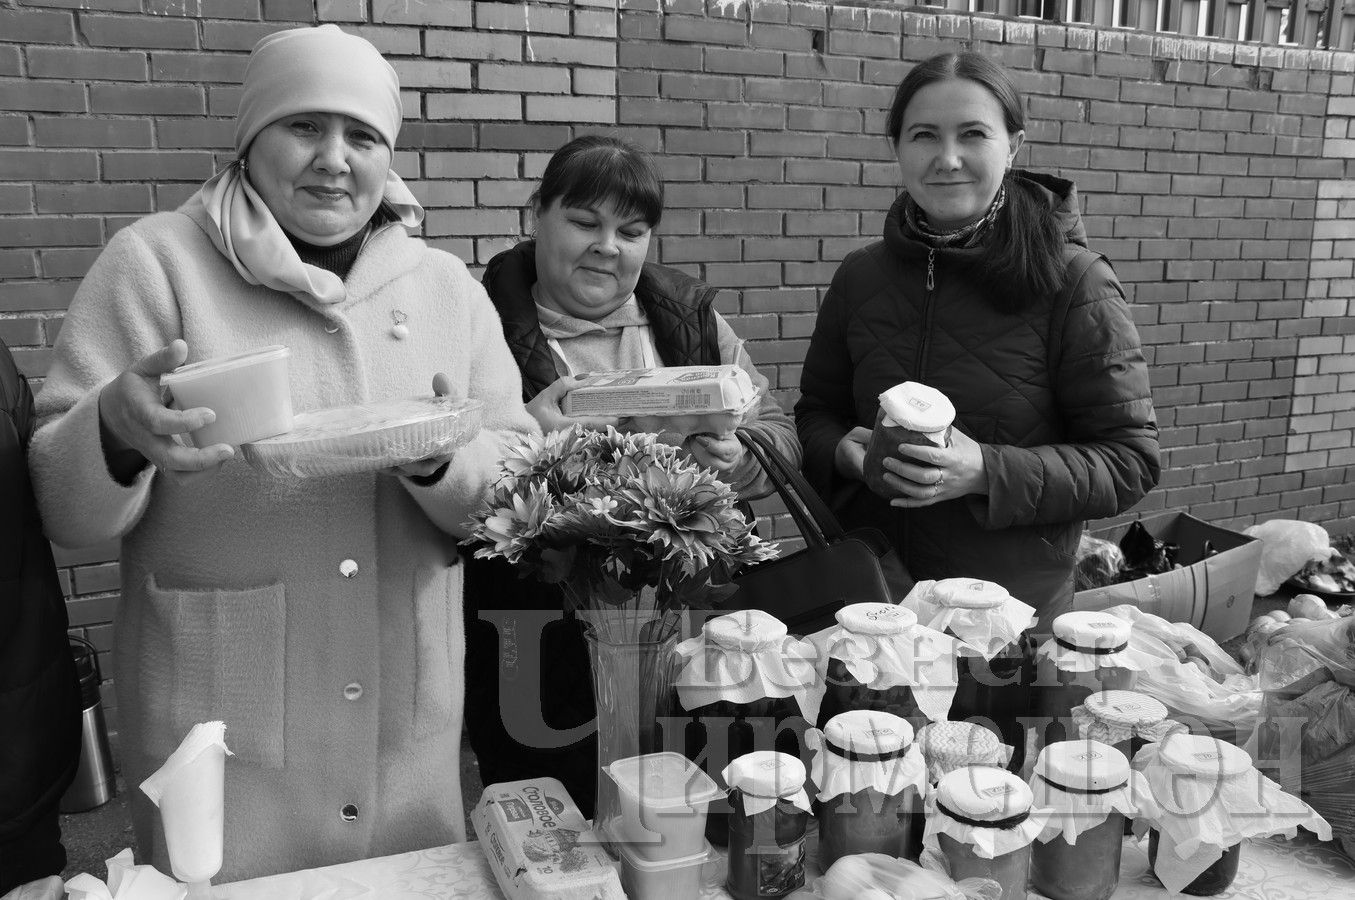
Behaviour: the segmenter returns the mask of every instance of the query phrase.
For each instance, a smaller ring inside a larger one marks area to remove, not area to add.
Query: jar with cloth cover
[[[1033,842],[1045,827],[1050,811],[1034,807],[1032,791],[1019,777],[1003,769],[992,767],[972,767],[955,770],[943,777],[928,800],[927,829],[924,841],[924,863],[937,861],[956,882],[971,878],[991,879],[1003,887],[1000,900],[1025,900]]]
[[[1331,827],[1317,812],[1258,771],[1246,750],[1210,737],[1175,731],[1158,743],[1145,745],[1136,756],[1132,766],[1143,774],[1158,808],[1150,820],[1149,864],[1152,871],[1169,891],[1209,897],[1227,890],[1237,873],[1242,842],[1249,838],[1280,834],[1292,839],[1300,825],[1314,832],[1322,840],[1331,840]]]
[[[729,786],[730,813],[728,821],[729,846],[726,888],[736,900],[768,900],[781,897],[803,887],[805,880],[805,838],[812,807],[804,787],[806,769],[796,756],[774,751],[756,751],[737,758],[722,771],[721,777]]]
[[[1035,805],[1053,811],[1043,831],[1037,838],[1032,853],[1032,888],[1051,900],[1107,900],[1118,886],[1125,820],[1156,812],[1142,775],[1131,770],[1129,760],[1118,749],[1096,741],[1078,740],[1049,744],[1038,756],[1030,784]]]
[[[753,751],[777,750],[799,756],[799,736],[807,726],[808,696],[817,678],[812,645],[789,636],[785,624],[761,610],[743,610],[707,620],[700,634],[677,645],[681,668],[675,682],[676,706],[671,733],[681,734],[682,753],[714,777],[731,761]],[[707,838],[719,846],[725,846],[729,803],[717,800],[710,806],[706,828]]]
[[[918,624],[915,612],[901,605],[871,602],[846,605],[836,613],[837,627],[824,630],[806,638],[815,646],[823,675],[814,724],[822,730],[830,719],[842,712],[861,709],[883,711],[905,718],[917,729],[928,721],[946,720],[955,692],[955,639]]]
[[[1071,715],[1076,726],[1078,738],[1096,741],[1113,746],[1131,760],[1145,743],[1158,742],[1170,732],[1186,729],[1183,725],[1169,718],[1166,706],[1154,698],[1137,691],[1110,690],[1091,694],[1081,705],[1073,708]]]
[[[1012,596],[1005,588],[994,582],[971,578],[952,578],[920,583],[903,602],[917,613],[920,624],[956,638],[957,690],[948,715],[952,721],[974,721],[994,731],[1013,751],[1008,763],[1011,770],[1019,773],[1025,761],[1026,731],[1021,719],[1033,716],[1032,694],[1035,677],[1033,646],[1027,633],[1038,617],[1035,609]]]
[[[822,731],[811,728],[806,734],[806,743],[813,752],[810,772],[817,791],[814,804],[819,834],[819,864],[824,872],[841,856],[870,852],[917,859],[923,825],[921,799],[927,786],[925,762],[915,742],[912,727],[902,718],[880,711],[856,710],[837,714]]]
[[[935,785],[947,774],[955,769],[973,766],[1006,766],[1012,754],[1012,748],[1000,742],[992,731],[974,723],[946,721],[930,723],[916,732],[916,742],[927,764],[929,781]]]
[[[1096,692],[1133,689],[1139,672],[1152,668],[1155,659],[1130,645],[1131,623],[1102,612],[1076,611],[1055,617],[1052,627],[1053,635],[1040,646],[1036,653],[1037,676],[1035,693],[1037,714],[1042,717],[1043,734],[1037,736],[1037,746],[1056,742],[1076,734],[1076,727],[1071,718],[1072,710]]]

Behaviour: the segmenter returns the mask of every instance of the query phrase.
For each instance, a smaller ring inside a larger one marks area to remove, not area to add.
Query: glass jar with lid
[[[1091,740],[1075,740],[1049,744],[1039,753],[1030,785],[1036,806],[1049,809],[1053,813],[1034,845],[1032,856],[1032,887],[1050,900],[1107,900],[1118,886],[1125,821],[1139,815],[1145,802],[1152,812],[1151,798],[1124,754],[1109,745]]]
[[[1047,810],[1032,807],[1033,797],[1031,790],[1019,777],[999,767],[971,767],[954,770],[942,778],[929,800],[925,849],[944,858],[949,876],[957,882],[967,878],[992,879],[1002,888],[1000,900],[1026,900],[1033,840],[1045,827],[1048,816]]]
[[[888,712],[908,720],[916,728],[928,721],[946,720],[955,691],[954,639],[918,624],[915,612],[900,605],[873,602],[850,604],[836,612],[838,627],[814,636],[814,641],[822,641],[822,652],[826,660],[822,698],[815,724],[821,730],[831,718],[845,711],[862,709]]]
[[[1037,676],[1035,697],[1038,714],[1044,721],[1045,733],[1037,745],[1052,743],[1076,734],[1076,728],[1071,719],[1072,710],[1083,703],[1093,692],[1134,689],[1139,672],[1152,667],[1152,658],[1130,646],[1132,623],[1103,612],[1075,611],[1055,617],[1052,627],[1053,636],[1039,647],[1036,654]]]
[[[728,864],[726,889],[737,900],[765,900],[782,897],[802,887],[805,880],[805,838],[812,807],[803,785],[807,775],[803,763],[795,756],[774,751],[756,751],[736,758],[720,774],[729,787],[730,813],[728,819]]]
[[[785,624],[761,610],[743,610],[706,620],[700,634],[676,646],[682,664],[675,683],[677,721],[684,755],[714,778],[730,761],[756,750],[776,750],[797,755],[809,696],[817,682],[814,646],[789,636]],[[729,803],[720,799],[710,806],[706,824],[706,837],[719,847],[725,844]]]
[[[814,808],[818,824],[820,869],[824,871],[842,856],[859,853],[880,853],[895,857],[918,857],[922,824],[920,799],[927,787],[925,762],[915,742],[912,727],[902,718],[879,711],[855,710],[837,714],[822,731],[811,729],[806,735],[806,743],[813,751],[811,774],[817,789]],[[911,840],[916,831],[918,842]]]
[[[1101,742],[1113,746],[1131,760],[1144,743],[1160,741],[1167,733],[1185,728],[1181,724],[1169,719],[1167,707],[1155,698],[1136,691],[1112,690],[1090,694],[1083,704],[1073,709],[1071,715],[1077,727],[1077,737]]]
[[[1032,644],[1027,631],[1037,623],[1036,609],[1018,600],[998,583],[972,578],[949,578],[934,582],[929,589],[915,591],[910,597],[922,624],[957,638],[957,690],[948,716],[955,721],[974,721],[994,731],[1013,751],[1008,763],[1011,770],[1019,773],[1025,761],[1025,726],[1020,720],[1034,715],[1032,695],[1035,673]]]
[[[1299,825],[1308,828],[1324,840],[1331,840],[1331,826],[1310,807],[1255,769],[1247,751],[1214,738],[1173,731],[1159,742],[1145,745],[1134,760],[1134,768],[1141,771],[1158,808],[1150,820],[1149,867],[1169,891],[1209,897],[1227,890],[1237,872],[1243,840],[1282,832],[1291,837]]]

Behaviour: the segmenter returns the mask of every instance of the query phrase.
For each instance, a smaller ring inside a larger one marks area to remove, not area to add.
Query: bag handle
[[[782,498],[806,541],[820,547],[842,540],[846,533],[837,518],[796,467],[792,466],[764,435],[745,429],[738,429],[737,435],[766,472],[775,490]]]

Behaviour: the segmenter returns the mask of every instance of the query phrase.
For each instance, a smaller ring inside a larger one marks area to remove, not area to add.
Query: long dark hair
[[[987,283],[1004,288],[988,292],[997,305],[1020,309],[1061,289],[1065,270],[1062,254],[1067,238],[1052,210],[1012,177],[1010,170],[1004,177],[1007,193],[1007,202],[993,225],[993,233],[986,245],[989,251],[983,271],[977,274]],[[1003,67],[976,52],[938,54],[914,66],[898,85],[886,119],[886,134],[896,151],[907,107],[918,91],[932,83],[953,79],[969,80],[983,87],[998,101],[1009,135],[1026,128],[1022,96]]]
[[[539,210],[545,210],[558,200],[563,205],[586,208],[610,202],[620,216],[642,218],[652,229],[659,224],[663,211],[664,192],[663,183],[651,158],[636,146],[617,137],[596,134],[578,137],[559,148],[549,160],[538,187],[531,197],[532,204]]]

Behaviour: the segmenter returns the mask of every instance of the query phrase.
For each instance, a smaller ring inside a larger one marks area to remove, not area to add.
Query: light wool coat
[[[71,304],[38,405],[41,422],[30,458],[49,536],[64,547],[122,540],[122,593],[114,654],[123,763],[142,853],[167,872],[168,860],[156,813],[135,787],[160,765],[196,721],[224,719],[228,746],[225,863],[218,882],[335,863],[465,839],[458,762],[463,692],[462,570],[453,539],[482,497],[507,444],[537,429],[522,403],[519,373],[506,347],[496,313],[461,261],[387,225],[369,239],[347,279],[347,298],[330,306],[246,283],[207,238],[203,207],[196,197],[176,212],[152,215],[118,232],[95,263]],[[180,485],[147,468],[126,488],[109,476],[99,441],[98,391],[117,374],[175,338],[184,338],[194,361],[271,344],[288,345],[295,411],[429,393],[434,372],[445,372],[459,391],[484,401],[485,429],[429,488],[387,474],[272,481],[236,458],[212,477]],[[403,340],[391,332],[401,313],[409,333]]]

